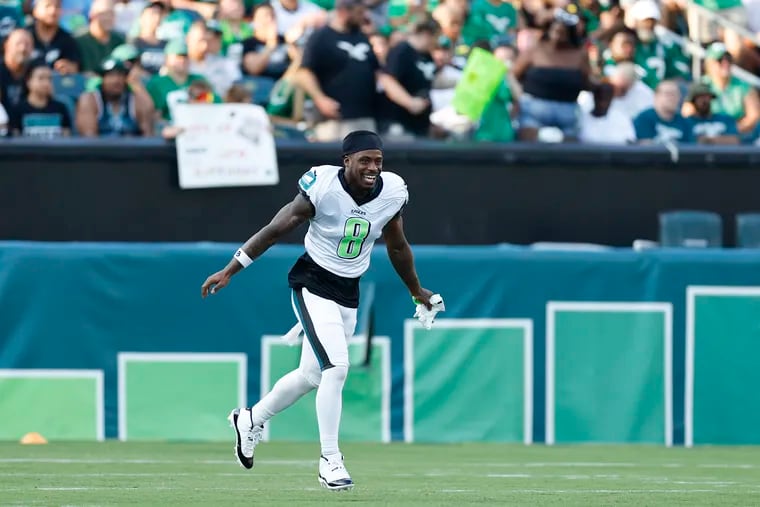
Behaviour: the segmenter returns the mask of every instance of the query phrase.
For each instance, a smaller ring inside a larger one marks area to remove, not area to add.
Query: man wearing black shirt
[[[315,125],[314,131],[317,141],[337,141],[353,130],[376,130],[375,117],[375,93],[379,83],[390,100],[414,114],[424,111],[430,105],[427,99],[410,95],[396,79],[381,70],[367,38],[360,30],[365,20],[366,8],[360,0],[337,0],[333,17],[328,25],[315,31],[305,45],[302,66],[295,75],[297,83],[313,101],[323,119]]]
[[[0,102],[9,114],[15,108],[22,98],[22,84],[26,64],[32,54],[33,44],[31,35],[25,29],[15,29],[9,35],[4,44],[3,60],[0,64]]]
[[[396,79],[411,96],[428,98],[431,90],[436,68],[431,53],[434,48],[439,30],[438,24],[431,19],[414,24],[411,28],[408,39],[397,44],[389,51],[385,71]],[[387,107],[383,107],[381,118],[381,130],[386,130],[394,125],[402,127],[404,132],[416,136],[427,137],[430,126],[430,107],[418,114],[414,114],[396,104],[386,100]]]
[[[61,0],[35,0],[33,11],[34,24],[29,28],[34,40],[34,49],[32,57],[42,59],[60,74],[69,74],[78,72],[80,67],[80,56],[79,49],[75,40],[68,32],[58,26],[61,15]]]

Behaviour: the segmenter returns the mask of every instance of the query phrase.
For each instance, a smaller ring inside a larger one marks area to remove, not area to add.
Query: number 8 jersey
[[[387,223],[400,214],[408,199],[408,192],[404,180],[392,172],[383,172],[378,176],[374,189],[363,199],[356,201],[351,195],[344,176],[345,169],[337,166],[316,166],[303,175],[299,182],[299,191],[311,202],[314,210],[305,239],[306,252],[317,265],[334,274],[346,278],[357,278],[364,274],[369,267],[372,248]]]

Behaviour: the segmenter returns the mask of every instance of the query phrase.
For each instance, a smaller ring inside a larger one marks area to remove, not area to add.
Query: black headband
[[[343,156],[366,150],[382,150],[383,146],[381,138],[376,133],[364,130],[350,132],[343,140]]]

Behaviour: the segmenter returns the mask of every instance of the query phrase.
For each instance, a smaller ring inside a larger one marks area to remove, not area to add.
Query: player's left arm
[[[414,257],[410,246],[405,236],[402,216],[398,215],[387,224],[383,230],[383,237],[385,241],[388,255],[393,266],[399,276],[407,287],[411,295],[422,303],[429,309],[431,308],[430,299],[434,292],[421,287],[414,263]]]
[[[314,208],[312,204],[303,194],[299,193],[294,200],[282,207],[270,222],[250,238],[244,244],[224,269],[215,273],[208,277],[202,286],[202,298],[215,293],[228,284],[232,276],[242,270],[244,266],[242,262],[237,259],[241,257],[247,257],[247,264],[260,256],[286,234],[292,231],[311,218],[314,214]]]

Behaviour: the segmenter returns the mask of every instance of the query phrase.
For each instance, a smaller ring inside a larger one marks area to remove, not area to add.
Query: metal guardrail
[[[701,64],[705,54],[705,51],[700,42],[700,33],[690,33],[691,39],[679,35],[662,26],[658,26],[666,36],[678,44],[693,57],[692,74],[694,79],[698,79],[701,75]],[[695,3],[693,0],[686,0],[687,10],[692,10],[697,12],[699,17],[704,17],[718,24],[724,28],[731,30],[735,32],[745,39],[750,40],[756,45],[760,46],[760,36],[739,25],[736,24],[715,12]],[[732,74],[739,79],[755,87],[760,88],[760,78],[736,65],[732,65]]]

